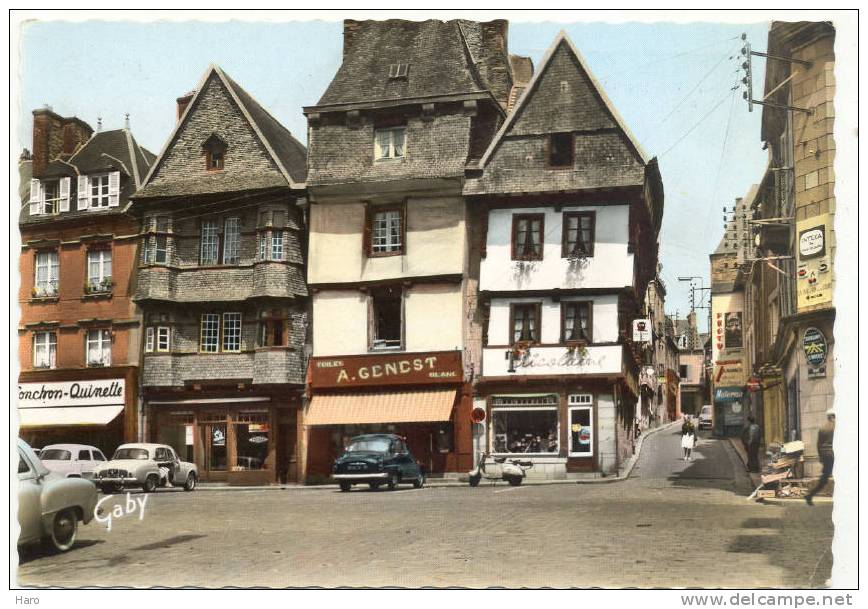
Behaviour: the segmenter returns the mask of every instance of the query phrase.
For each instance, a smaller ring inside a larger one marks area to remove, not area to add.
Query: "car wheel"
[[[471,487],[477,487],[479,484],[481,480],[481,474],[477,474],[469,476],[469,483]]]
[[[143,491],[146,493],[151,493],[155,491],[157,486],[157,481],[156,476],[150,475],[146,478],[145,482],[142,486]]]
[[[518,476],[512,476],[507,479],[509,484],[512,486],[520,486],[522,483],[522,477]]]
[[[369,482],[369,486],[371,490],[377,490],[381,487],[381,482],[377,481],[375,482]]]
[[[399,482],[397,472],[391,472],[388,478],[387,484],[390,491],[395,490]]]
[[[421,470],[417,478],[413,483],[414,488],[418,489],[423,487],[425,483],[426,479],[425,475]]]
[[[184,491],[190,492],[194,490],[196,486],[197,482],[196,475],[191,472],[188,476],[183,487]]]
[[[351,490],[352,485],[353,484],[347,481],[342,481],[339,483],[340,489],[343,492],[347,492]]]
[[[48,539],[52,548],[59,552],[65,552],[72,548],[75,542],[77,533],[77,514],[73,508],[68,508],[58,512],[53,519]]]

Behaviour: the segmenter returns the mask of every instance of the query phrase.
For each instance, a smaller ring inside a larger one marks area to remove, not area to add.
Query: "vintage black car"
[[[382,484],[386,484],[390,490],[394,490],[399,483],[412,483],[415,488],[421,488],[425,482],[425,472],[409,451],[404,438],[393,434],[370,434],[353,437],[344,452],[334,463],[332,477],[338,481],[341,491],[349,491],[353,484],[366,483],[374,490],[378,489]]]

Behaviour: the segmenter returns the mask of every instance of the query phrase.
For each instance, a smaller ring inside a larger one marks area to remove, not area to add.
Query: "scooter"
[[[526,471],[534,466],[532,461],[523,461],[519,459],[508,459],[505,457],[493,457],[493,462],[500,465],[498,474],[486,472],[486,459],[490,454],[480,451],[477,467],[469,472],[469,483],[471,487],[477,487],[482,479],[490,480],[494,481],[501,480],[507,481],[511,486],[520,486],[526,475]]]

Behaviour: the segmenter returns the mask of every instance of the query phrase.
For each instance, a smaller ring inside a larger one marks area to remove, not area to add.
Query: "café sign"
[[[463,381],[463,370],[460,351],[349,356],[333,358],[312,358],[310,366],[311,386],[315,388],[327,388],[445,383],[455,384]]]
[[[18,388],[18,408],[26,408],[80,406],[124,405],[125,387],[125,380],[121,378],[112,379],[62,382],[47,382],[19,383]]]

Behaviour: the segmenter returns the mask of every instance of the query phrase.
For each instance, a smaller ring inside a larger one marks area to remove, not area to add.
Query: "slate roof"
[[[136,198],[164,197],[262,189],[280,187],[303,188],[307,175],[307,149],[300,142],[246,91],[226,74],[219,66],[211,65],[206,71],[164,147],[153,163]],[[216,77],[226,89],[280,173],[268,172],[215,172],[207,176],[178,175],[170,177],[160,176],[159,184],[153,181],[173,144],[197,107],[197,100],[203,92],[203,88],[212,76]]]
[[[413,100],[465,94],[487,97],[489,89],[471,60],[465,34],[461,28],[474,26],[472,22],[453,20],[449,21],[429,20],[418,22],[395,19],[383,21],[363,21],[357,22],[340,68],[315,107],[321,110],[328,106],[343,106],[393,100]],[[402,79],[389,79],[389,66],[394,63],[409,63],[408,76]]]
[[[70,211],[52,215],[40,215],[31,217],[29,213],[29,185],[22,184],[22,205],[19,216],[19,224],[44,222],[86,216],[90,217],[120,213],[124,211],[129,198],[140,184],[150,167],[155,155],[140,146],[128,128],[94,133],[88,141],[66,161],[55,159],[48,163],[42,179],[68,177],[73,178],[72,188],[76,187],[75,176],[112,171],[118,171],[128,179],[122,181],[120,196],[120,206],[98,210],[77,210],[74,195],[71,201]]]

